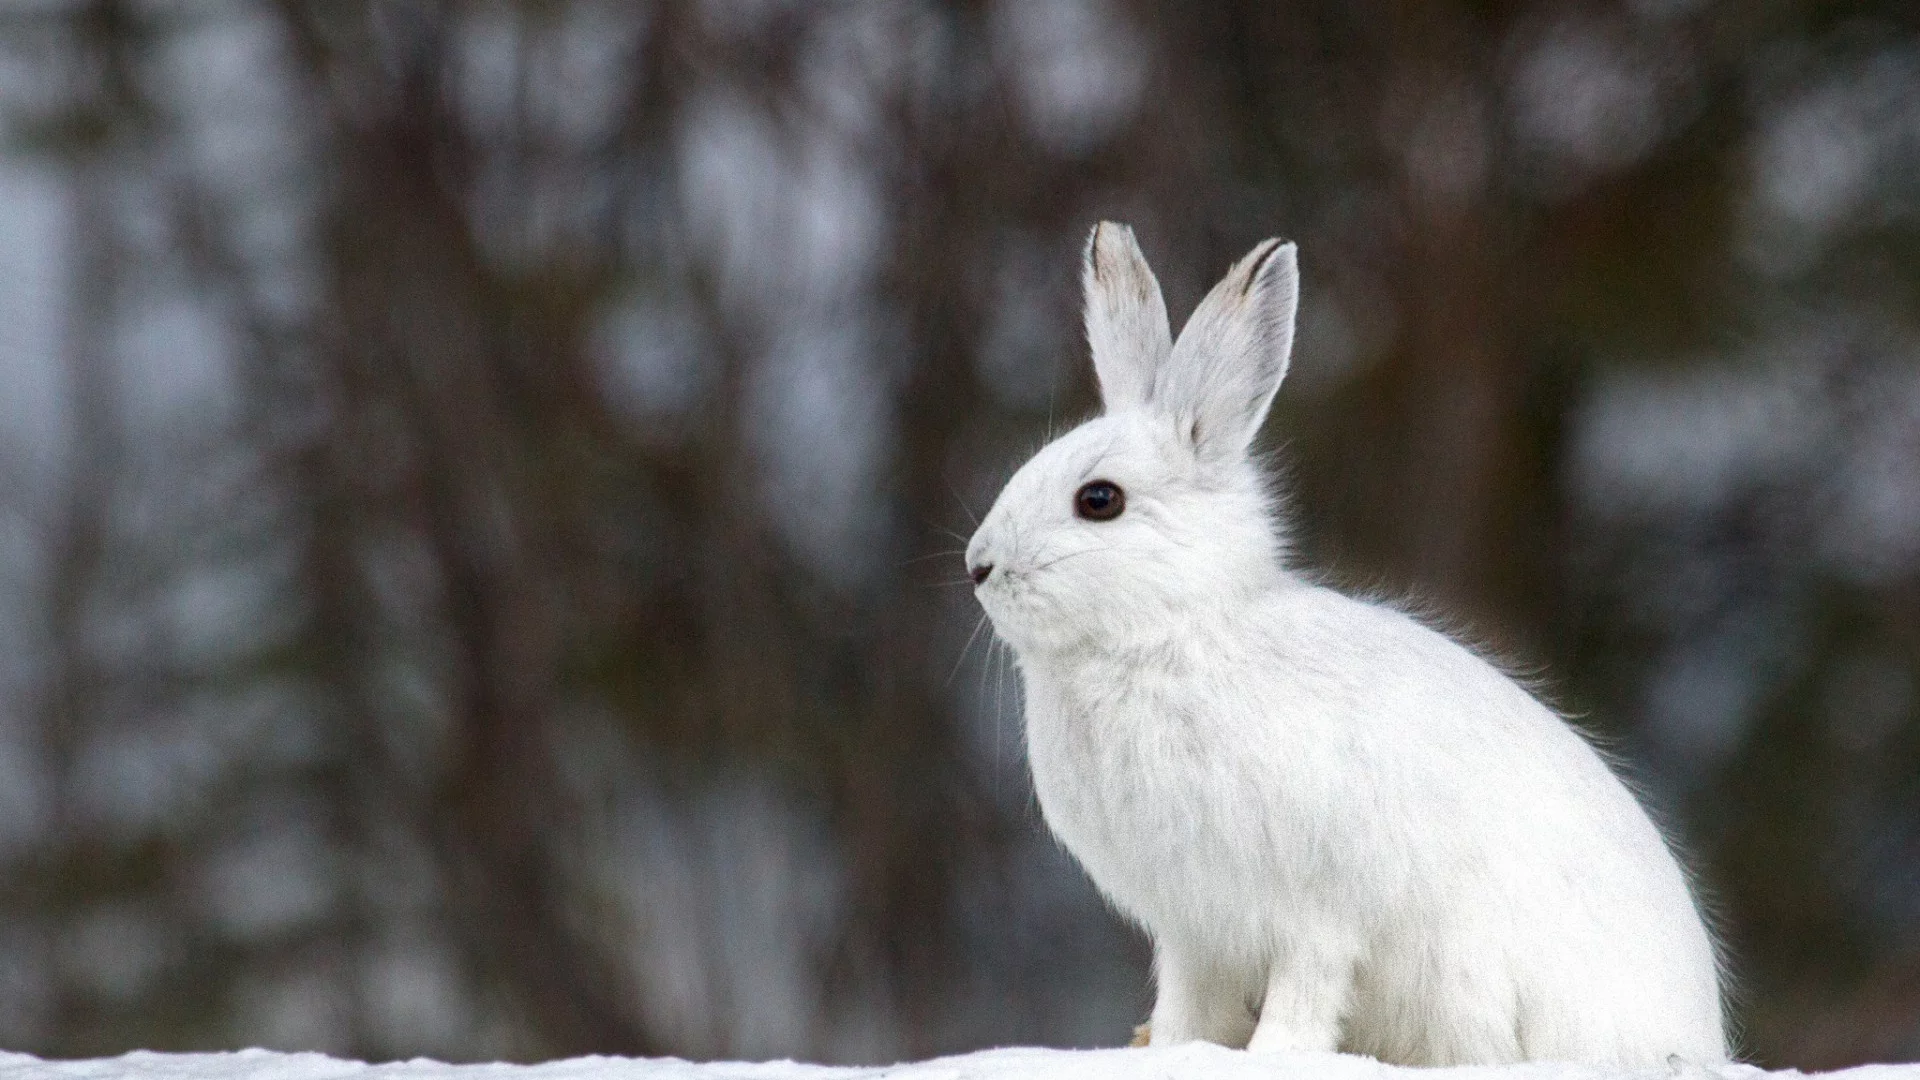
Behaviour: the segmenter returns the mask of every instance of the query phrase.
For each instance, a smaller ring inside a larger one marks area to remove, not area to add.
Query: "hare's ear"
[[[1179,432],[1203,458],[1218,460],[1244,454],[1260,427],[1289,365],[1299,290],[1296,246],[1272,238],[1253,248],[1202,300],[1187,323],[1156,386],[1154,406],[1176,420]]]
[[[1152,395],[1155,377],[1172,350],[1170,328],[1159,285],[1128,226],[1103,221],[1094,227],[1087,243],[1083,269],[1086,329],[1103,403],[1109,413],[1145,405]]]

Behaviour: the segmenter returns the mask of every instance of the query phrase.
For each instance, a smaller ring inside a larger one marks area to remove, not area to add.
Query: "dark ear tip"
[[[1101,278],[1100,254],[1103,231],[1110,223],[1103,220],[1095,223],[1089,231],[1084,250],[1084,264],[1094,280]]]
[[[1104,239],[1108,230],[1112,230],[1120,237],[1123,244],[1131,243],[1132,231],[1129,225],[1108,220],[1100,220],[1095,223],[1088,236],[1084,256],[1086,265],[1093,278],[1098,281],[1102,276],[1101,255]]]
[[[1297,251],[1297,246],[1294,242],[1280,238],[1271,238],[1262,244],[1258,257],[1250,273],[1250,278],[1257,278],[1273,261],[1275,257],[1283,252]]]
[[[1297,245],[1292,241],[1276,237],[1264,241],[1254,249],[1253,259],[1243,283],[1242,296],[1246,296],[1274,262],[1276,256],[1284,252],[1291,253],[1297,251]]]

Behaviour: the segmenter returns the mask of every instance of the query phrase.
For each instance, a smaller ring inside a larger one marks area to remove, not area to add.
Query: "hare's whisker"
[[[1099,547],[1089,548],[1067,553],[1032,568],[1032,572],[1039,572],[1073,557],[1095,553],[1109,549],[1105,544]]]
[[[943,481],[954,499],[972,523],[976,530],[979,526],[979,518],[970,508],[950,479],[943,477]]]
[[[969,651],[987,620],[987,616],[983,612],[970,633],[956,662],[943,684],[943,688],[950,685],[965,661]]]
[[[938,558],[948,558],[956,556],[964,556],[964,549],[948,549],[910,558],[903,561],[897,565],[903,567]]]
[[[949,528],[929,522],[925,522],[926,526],[939,532],[959,542],[963,545],[969,543],[971,538]]]

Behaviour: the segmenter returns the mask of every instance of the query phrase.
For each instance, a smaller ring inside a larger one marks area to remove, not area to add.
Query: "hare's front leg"
[[[1163,940],[1155,945],[1157,993],[1150,1024],[1149,1045],[1159,1046],[1202,1040],[1236,1048],[1245,1047],[1254,1030],[1254,1019],[1249,1006],[1257,988],[1234,973]]]
[[[1337,1051],[1352,989],[1353,951],[1330,941],[1319,942],[1305,941],[1296,943],[1272,962],[1267,978],[1259,1019],[1247,1048],[1256,1051],[1306,1050],[1311,1051]]]

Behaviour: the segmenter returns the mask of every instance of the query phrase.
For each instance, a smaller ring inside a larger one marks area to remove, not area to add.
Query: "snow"
[[[427,1060],[377,1064],[340,1060],[316,1054],[286,1054],[258,1050],[213,1054],[164,1054],[142,1051],[111,1059],[44,1061],[28,1055],[0,1053],[0,1080],[343,1080],[785,1080],[1150,1080],[1203,1077],[1225,1080],[1511,1080],[1609,1080],[1634,1076],[1655,1080],[1756,1080],[1803,1075],[1792,1071],[1771,1073],[1750,1065],[1701,1066],[1677,1061],[1669,1068],[1634,1072],[1585,1066],[1549,1064],[1410,1070],[1355,1056],[1321,1053],[1257,1054],[1202,1044],[1175,1047],[1078,1051],[1028,1048],[998,1049],[916,1063],[873,1067],[838,1067],[780,1062],[694,1063],[673,1059],[580,1058],[534,1065],[449,1065]],[[1920,1080],[1920,1065],[1872,1065],[1822,1075],[1849,1080]]]

